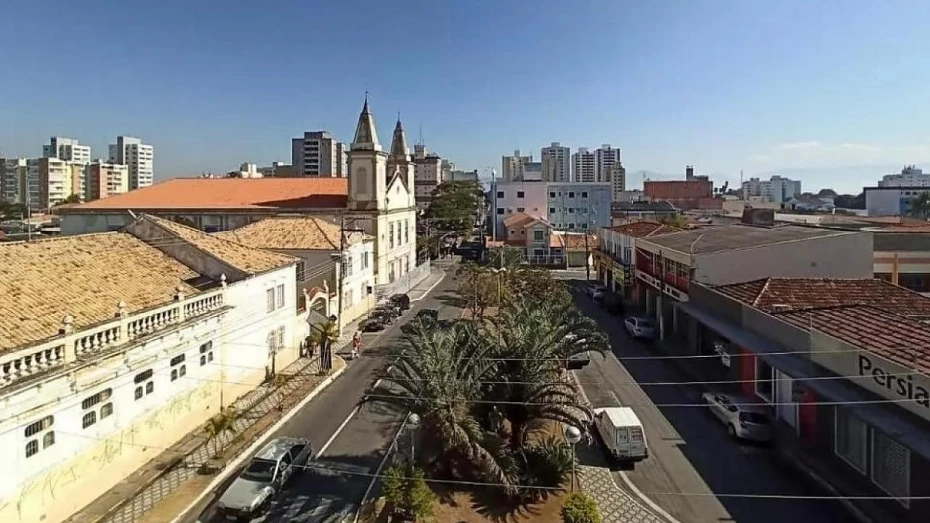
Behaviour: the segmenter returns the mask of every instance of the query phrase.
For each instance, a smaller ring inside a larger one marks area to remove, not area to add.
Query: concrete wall
[[[752,249],[744,249],[696,255],[694,265],[695,271],[694,280],[704,284],[715,285],[743,282],[768,277],[824,277],[847,278],[872,278],[873,272],[872,233],[852,233],[808,240],[775,244]]]
[[[865,191],[866,209],[868,216],[892,216],[905,214],[908,211],[910,200],[922,191],[916,190],[911,191],[895,187],[874,189],[872,187]]]
[[[588,229],[611,226],[611,210],[612,188],[610,183],[548,183],[547,202],[549,213],[548,219],[558,230],[584,230],[586,225]]]
[[[492,196],[492,217],[496,219],[496,225],[499,238],[503,237],[499,232],[504,230],[503,220],[521,209],[530,216],[548,219],[548,207],[547,184],[540,182],[505,182],[499,181],[491,186]],[[518,197],[519,192],[523,192],[523,198]],[[499,192],[503,192],[503,197],[498,197]],[[502,209],[504,213],[499,213],[496,209]]]

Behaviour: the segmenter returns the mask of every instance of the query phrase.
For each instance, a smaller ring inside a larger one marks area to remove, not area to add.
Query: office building
[[[97,160],[87,166],[85,172],[85,184],[84,197],[85,201],[91,201],[129,192],[129,171],[126,165],[110,163]]]
[[[314,132],[305,132],[303,137],[292,139],[292,163],[298,177],[345,177],[346,169],[346,152],[343,144],[336,140],[326,131],[316,131]]]
[[[515,150],[513,156],[502,156],[502,163],[501,178],[505,181],[516,181],[523,180],[525,172],[525,165],[533,161],[532,156],[522,156],[519,150]]]
[[[753,197],[757,197],[763,202],[771,202],[777,204],[781,204],[799,196],[802,192],[801,186],[801,182],[797,180],[791,180],[774,174],[769,180],[760,180],[760,178],[754,177],[742,183],[742,195],[744,200],[748,200]]]
[[[151,186],[154,180],[154,147],[144,143],[138,138],[118,135],[116,143],[109,145],[109,162],[128,166],[130,190]]]
[[[541,158],[542,180],[549,182],[567,182],[571,181],[571,157],[570,148],[566,146],[562,146],[559,142],[552,142],[550,146],[541,148]]]
[[[58,137],[51,137],[49,144],[43,146],[43,157],[48,158],[56,158],[62,160],[84,165],[90,163],[91,159],[91,148],[86,145],[81,145],[78,140],[70,138]]]
[[[882,180],[878,182],[878,187],[930,187],[930,174],[924,174],[922,170],[913,165],[903,167],[900,173],[888,174],[883,176]]]
[[[610,144],[603,144],[601,147],[595,150],[595,181],[600,182],[607,182],[611,181],[609,177],[610,168],[615,164],[621,163],[621,150],[617,148],[612,148]]]
[[[595,153],[588,150],[587,148],[581,147],[572,156],[572,181],[577,182],[589,183],[597,181],[596,168],[596,157]]]

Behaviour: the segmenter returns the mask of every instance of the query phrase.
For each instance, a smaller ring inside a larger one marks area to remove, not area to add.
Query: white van
[[[633,463],[646,459],[649,454],[648,445],[643,427],[633,409],[628,407],[609,407],[594,409],[594,425],[601,439],[612,457],[620,462]]]

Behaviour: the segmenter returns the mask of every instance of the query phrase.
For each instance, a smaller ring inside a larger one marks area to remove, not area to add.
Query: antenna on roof
[[[419,127],[419,134],[418,143],[419,145],[423,145],[423,131],[422,124],[420,124]]]

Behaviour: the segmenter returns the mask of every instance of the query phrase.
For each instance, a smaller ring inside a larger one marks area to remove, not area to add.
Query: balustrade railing
[[[220,308],[225,304],[225,285],[222,289],[185,298],[180,292],[175,297],[175,302],[158,308],[142,312],[132,316],[128,315],[125,303],[120,302],[113,320],[100,325],[78,331],[73,331],[73,319],[70,315],[63,318],[59,336],[45,343],[0,356],[0,388],[19,380],[96,354],[127,343]]]

